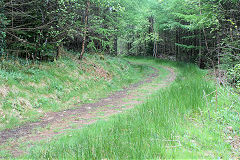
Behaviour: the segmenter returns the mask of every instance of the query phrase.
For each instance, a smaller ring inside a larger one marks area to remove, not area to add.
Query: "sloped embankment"
[[[12,128],[27,122],[34,121],[45,115],[46,112],[58,111],[71,108],[76,104],[91,103],[98,99],[107,95],[111,92],[115,91],[134,82],[138,81],[151,70],[150,68],[136,65],[130,65],[128,62],[121,59],[107,56],[104,57],[88,55],[83,61],[74,60],[74,57],[70,58],[63,58],[58,61],[50,63],[40,63],[30,64],[25,61],[3,61],[0,66],[1,67],[0,74],[0,130],[8,128]]]

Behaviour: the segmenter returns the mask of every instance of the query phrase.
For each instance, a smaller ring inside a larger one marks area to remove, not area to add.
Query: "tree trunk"
[[[198,62],[198,66],[201,67],[201,63],[202,59],[201,61],[202,52],[202,48],[201,50],[202,46],[201,34],[201,30],[200,29],[199,36],[200,36],[199,39],[199,49]]]
[[[114,52],[116,56],[118,53],[118,49],[117,51],[118,47],[117,44],[118,46],[118,41],[117,43],[118,39],[116,35],[114,38]]]
[[[58,60],[61,55],[62,45],[60,45],[57,47],[57,51],[56,60]]]
[[[90,1],[88,0],[87,2],[85,14],[85,20],[84,24],[85,22],[84,35],[82,45],[82,49],[81,53],[79,57],[79,59],[82,59],[83,57],[83,55],[85,51],[85,47],[87,32],[88,28],[87,24],[88,26],[88,14],[90,5]]]

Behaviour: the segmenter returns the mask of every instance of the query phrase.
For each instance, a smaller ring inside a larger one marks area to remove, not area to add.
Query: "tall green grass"
[[[138,106],[124,114],[115,116],[108,121],[100,121],[83,129],[59,137],[49,143],[44,142],[31,149],[29,154],[24,158],[39,159],[152,159],[175,158],[226,158],[229,150],[228,146],[226,146],[218,132],[214,133],[208,131],[201,123],[201,111],[207,111],[207,102],[213,98],[210,94],[207,98],[204,94],[209,94],[214,91],[214,86],[211,81],[207,81],[204,77],[206,73],[195,66],[190,64],[173,63],[176,68],[178,73],[176,81],[169,87],[160,91],[149,99],[145,104]],[[167,62],[158,61],[158,63],[167,65]],[[222,151],[220,156],[218,149]]]

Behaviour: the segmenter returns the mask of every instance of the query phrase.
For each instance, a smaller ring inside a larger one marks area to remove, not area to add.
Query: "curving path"
[[[55,112],[47,113],[40,121],[32,123],[28,123],[24,125],[14,129],[5,130],[0,132],[0,145],[2,145],[10,139],[13,141],[7,150],[10,150],[14,157],[17,157],[25,153],[23,151],[19,150],[18,146],[22,143],[31,141],[34,142],[44,139],[47,139],[59,134],[69,131],[72,129],[77,129],[89,124],[93,123],[100,119],[107,119],[109,116],[120,113],[127,109],[133,108],[137,104],[143,103],[145,98],[161,88],[165,87],[175,80],[176,76],[172,68],[161,66],[165,69],[169,71],[168,75],[161,83],[153,81],[160,75],[158,69],[151,67],[154,71],[154,73],[150,74],[143,80],[137,83],[133,84],[128,87],[114,93],[108,97],[101,99],[97,102],[83,105],[79,106],[74,106],[77,108],[63,111],[59,112]],[[140,91],[141,89],[146,91],[144,93]]]

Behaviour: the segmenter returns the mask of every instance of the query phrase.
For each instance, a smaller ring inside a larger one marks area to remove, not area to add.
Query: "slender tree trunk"
[[[58,60],[61,55],[62,45],[60,45],[57,47],[57,51],[56,60]]]
[[[156,53],[155,57],[157,57],[158,53],[158,43],[156,41],[156,46],[155,50],[156,48]]]
[[[220,43],[220,39],[218,31],[217,33],[217,37],[216,35],[217,39],[217,47],[216,45],[217,49],[217,53],[218,63],[218,68],[219,70],[220,62],[220,45],[219,47]]]
[[[114,38],[114,52],[116,56],[118,53],[118,49],[117,51],[118,47],[118,37],[116,35]]]
[[[154,57],[156,57],[156,48],[155,50],[156,45],[154,44],[157,42],[154,41],[153,56]]]
[[[11,7],[12,11],[12,16],[11,14],[12,18],[11,16],[12,26],[12,30],[14,27],[14,19],[13,15],[14,17],[13,12],[13,0],[11,0],[12,9]]]
[[[207,35],[205,30],[203,27],[202,31],[203,29],[203,33],[205,40],[205,44],[208,54],[210,54],[210,52],[207,40]],[[200,16],[201,14],[202,16],[201,4],[201,0],[199,0]]]
[[[180,49],[178,45],[177,44],[176,51],[176,59],[178,62],[179,59]],[[176,43],[179,43],[179,29],[177,29],[176,34]]]
[[[199,39],[199,49],[198,60],[198,64],[200,68],[201,63],[202,59],[201,61],[202,55],[202,42],[201,35],[201,31],[200,29],[199,36],[200,36]]]
[[[85,47],[87,32],[88,28],[87,24],[88,26],[88,14],[90,5],[90,1],[88,0],[87,2],[85,14],[85,22],[84,35],[82,45],[82,49],[81,53],[79,57],[79,59],[82,59],[83,57],[83,55],[85,51]]]

